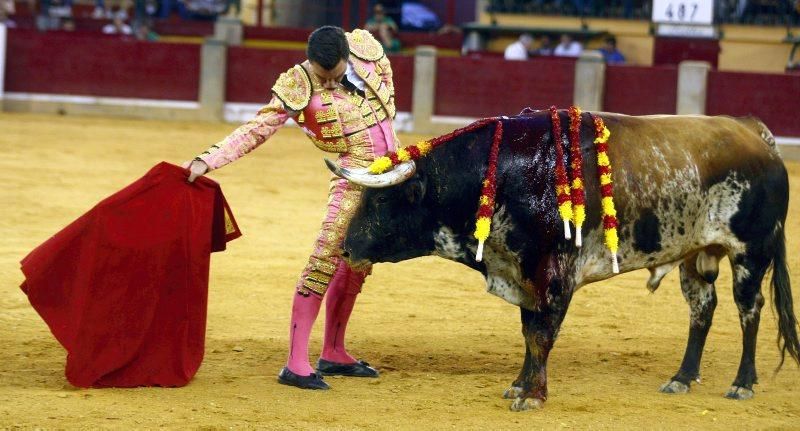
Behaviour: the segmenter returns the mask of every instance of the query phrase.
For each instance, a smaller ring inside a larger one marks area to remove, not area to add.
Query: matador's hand
[[[182,166],[185,169],[189,169],[190,172],[188,178],[188,182],[192,182],[198,177],[203,175],[208,172],[208,165],[204,162],[200,160],[194,160],[185,162]]]

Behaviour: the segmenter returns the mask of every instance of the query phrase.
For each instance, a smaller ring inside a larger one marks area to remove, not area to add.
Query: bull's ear
[[[405,192],[407,198],[411,204],[415,205],[421,202],[425,194],[426,188],[426,183],[424,179],[419,174],[406,182]]]

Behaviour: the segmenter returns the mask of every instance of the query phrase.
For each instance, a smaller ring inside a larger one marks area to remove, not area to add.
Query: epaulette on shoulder
[[[370,32],[362,29],[356,29],[351,32],[346,33],[350,51],[353,55],[362,60],[369,61],[376,61],[380,59],[384,56],[384,50],[382,46],[373,36]]]
[[[295,65],[286,72],[282,73],[274,84],[272,88],[273,93],[285,104],[287,108],[293,111],[301,111],[307,106],[310,101],[312,90],[312,85],[307,72],[301,65]]]

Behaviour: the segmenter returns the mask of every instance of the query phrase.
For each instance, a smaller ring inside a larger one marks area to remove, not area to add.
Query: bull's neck
[[[434,210],[432,214],[440,228],[447,228],[459,239],[465,241],[472,238],[482,185],[486,172],[490,148],[495,127],[493,124],[474,131],[464,134],[434,149],[429,156],[418,160],[419,173],[425,177],[427,205]]]

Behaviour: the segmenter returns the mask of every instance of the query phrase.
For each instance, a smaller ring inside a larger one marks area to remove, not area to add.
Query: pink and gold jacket
[[[391,122],[396,113],[391,65],[380,44],[368,31],[358,29],[346,34],[350,50],[349,64],[360,78],[365,82],[365,97],[341,88],[334,90],[326,90],[311,71],[308,61],[293,67],[281,74],[272,88],[273,97],[252,119],[238,128],[227,137],[198,156],[211,169],[217,169],[239,158],[259,146],[276,132],[292,116],[316,146],[326,152],[339,153],[339,163],[347,167],[366,167],[377,157],[396,149],[397,141]]]

